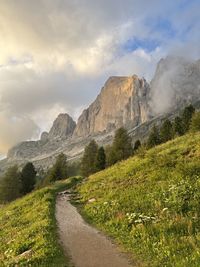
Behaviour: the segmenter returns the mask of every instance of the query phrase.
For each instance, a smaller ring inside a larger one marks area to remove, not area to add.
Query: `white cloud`
[[[39,129],[37,126],[30,118],[22,116],[16,116],[13,114],[8,113],[10,112],[0,112],[0,123],[1,127],[0,136],[0,155],[2,154],[6,154],[7,150],[12,146],[19,142],[23,141],[24,140],[29,140],[38,136]]]
[[[174,6],[182,2],[181,0],[175,1],[143,0],[65,0],[39,0],[35,1],[19,0],[1,0],[0,9],[0,27],[1,31],[0,40],[0,107],[2,125],[10,130],[9,125],[13,118],[17,118],[21,121],[26,121],[20,132],[15,136],[22,136],[13,140],[17,142],[21,139],[33,138],[37,132],[36,123],[43,129],[50,127],[51,122],[59,112],[68,112],[76,118],[81,109],[93,100],[109,75],[130,75],[137,74],[151,80],[157,61],[179,44],[184,51],[185,43],[191,47],[189,40],[193,40],[192,45],[196,44],[196,49],[192,49],[195,57],[199,56],[198,40],[199,40],[197,23],[195,24],[199,14],[197,7],[192,6],[190,11],[184,11],[184,16],[174,10]],[[178,39],[168,40],[158,32],[154,32],[146,22],[147,18],[151,20],[160,17],[166,16],[179,31],[179,35],[184,32],[185,28],[193,22],[186,41],[182,41],[183,46]],[[144,48],[139,48],[133,52],[123,51],[123,44],[133,36],[143,39],[150,37],[159,39],[161,44],[151,52],[147,52]],[[5,139],[6,134],[1,136],[0,151],[5,152],[5,147],[9,147],[9,141]],[[4,138],[7,145],[3,148]],[[14,127],[18,127],[15,122]],[[28,133],[25,128],[29,129]]]

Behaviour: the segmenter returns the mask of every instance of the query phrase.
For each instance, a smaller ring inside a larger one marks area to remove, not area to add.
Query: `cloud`
[[[0,151],[0,155],[5,155],[10,147],[24,140],[30,140],[31,138],[35,138],[38,134],[39,129],[35,123],[30,119],[27,117],[18,116],[16,117],[12,114],[5,112],[0,112],[0,123],[1,127],[0,136],[0,146],[1,150]]]
[[[168,56],[163,60],[160,61],[154,78],[151,83],[151,108],[154,114],[162,114],[171,110],[171,108],[177,108],[177,105],[182,106],[198,100],[197,97],[200,92],[200,61],[191,61],[185,58],[181,57]]]
[[[176,1],[142,0],[76,0],[72,1],[54,0],[39,0],[35,1],[19,0],[1,0],[0,9],[0,27],[1,31],[0,42],[0,111],[2,122],[10,133],[9,123],[14,119],[25,126],[14,140],[16,142],[23,139],[30,139],[38,134],[37,127],[48,130],[56,116],[60,112],[68,112],[76,119],[81,109],[89,104],[99,92],[105,81],[111,75],[128,75],[137,74],[151,80],[157,61],[168,53],[184,53],[187,46],[195,59],[199,56],[199,6],[198,1],[192,0],[187,4],[181,0]],[[9,140],[5,138],[6,134],[1,136],[0,152],[5,152],[5,147],[9,147]],[[175,34],[170,39],[166,33],[168,29]],[[131,40],[133,41],[127,51],[126,44]],[[162,27],[157,26],[161,23],[163,17]],[[138,44],[133,44],[135,39]],[[16,122],[13,126],[18,127]]]

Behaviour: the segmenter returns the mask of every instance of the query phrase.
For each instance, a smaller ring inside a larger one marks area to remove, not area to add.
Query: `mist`
[[[195,102],[196,95],[200,94],[200,61],[192,61],[192,59],[178,56],[169,56],[164,59],[161,59],[157,67],[154,78],[151,82],[151,109],[155,115],[162,114],[168,112],[174,108],[176,108],[179,106],[189,104]]]

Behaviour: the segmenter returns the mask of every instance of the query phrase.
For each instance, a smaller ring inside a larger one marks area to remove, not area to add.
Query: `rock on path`
[[[56,216],[59,232],[59,236],[65,252],[67,255],[71,256],[72,262],[76,267],[132,267],[128,261],[109,240],[95,229],[87,224],[82,218],[75,207],[70,204],[68,196],[63,194],[59,194],[57,198],[56,207]]]

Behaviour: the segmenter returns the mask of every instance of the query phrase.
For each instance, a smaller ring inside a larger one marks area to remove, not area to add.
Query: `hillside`
[[[200,223],[199,219],[200,211],[199,207],[200,197],[200,133],[193,135],[186,135],[147,151],[139,154],[106,170],[93,175],[82,185],[78,188],[83,206],[83,213],[89,220],[114,238],[125,248],[142,261],[147,266],[200,266]]]
[[[55,214],[55,198],[58,191],[71,187],[75,181],[73,178],[66,181],[57,183],[54,186],[45,188],[34,192],[1,208],[0,213],[0,266],[54,266],[67,267],[66,260],[60,247],[57,241],[57,232],[54,212]]]

